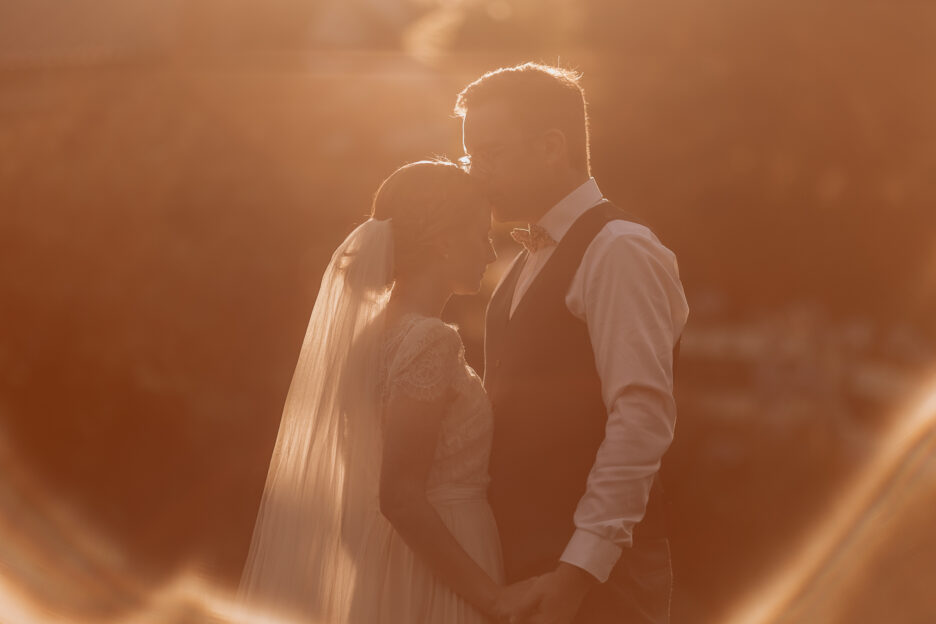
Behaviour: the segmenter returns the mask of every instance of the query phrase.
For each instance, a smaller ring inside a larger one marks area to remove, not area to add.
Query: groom
[[[508,583],[540,576],[521,600],[533,623],[668,623],[672,573],[662,513],[662,490],[657,475],[662,457],[672,440],[676,415],[672,384],[676,349],[688,312],[674,255],[645,227],[603,198],[595,180],[590,177],[588,125],[584,95],[576,74],[559,68],[529,63],[487,73],[459,93],[455,111],[463,119],[464,164],[487,186],[497,220],[532,224],[513,233],[524,247],[494,293],[486,315],[485,384],[493,405],[495,422],[489,495],[501,536]]]

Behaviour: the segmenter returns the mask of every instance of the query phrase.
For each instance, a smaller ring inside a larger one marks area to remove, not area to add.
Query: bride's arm
[[[433,461],[443,415],[450,396],[431,401],[421,401],[399,394],[390,402],[384,423],[384,446],[380,486],[380,510],[417,555],[425,561],[440,580],[484,613],[494,614],[501,589],[467,553],[450,532],[426,497],[426,486],[428,474]]]

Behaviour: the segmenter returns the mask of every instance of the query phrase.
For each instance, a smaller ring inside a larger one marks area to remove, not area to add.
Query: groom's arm
[[[607,581],[624,548],[631,546],[633,527],[643,518],[651,485],[662,456],[672,440],[675,421],[675,405],[672,394],[672,349],[684,326],[688,312],[673,254],[659,243],[644,227],[629,222],[615,221],[607,225],[589,245],[565,299],[571,313],[587,323],[608,416],[605,434],[574,516],[576,528],[555,571],[539,578],[528,599],[539,611],[528,621],[533,624],[571,623],[588,591],[595,583]]]
[[[588,572],[600,582],[606,581],[624,549],[632,544],[633,527],[643,518],[653,479],[660,466],[661,458],[672,441],[676,417],[672,372],[672,353],[689,313],[679,278],[675,256],[644,227],[624,220],[607,224],[588,248],[566,298],[570,311],[587,323],[608,416],[605,434],[574,516],[575,530],[560,560]]]

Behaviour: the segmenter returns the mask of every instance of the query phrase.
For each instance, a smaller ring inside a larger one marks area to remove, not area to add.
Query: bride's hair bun
[[[471,215],[470,204],[484,197],[476,181],[455,163],[440,159],[412,162],[401,167],[384,180],[375,194],[371,217],[380,220],[391,219],[394,238],[394,276],[436,259],[437,250],[434,245],[440,236],[469,222]]]

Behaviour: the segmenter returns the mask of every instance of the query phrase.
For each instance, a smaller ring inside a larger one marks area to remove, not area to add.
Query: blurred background
[[[648,221],[677,256],[692,312],[681,347],[678,436],[666,459],[675,573],[674,622],[936,622],[936,400],[936,4],[916,1],[792,0],[271,0],[0,0],[0,622],[199,622],[224,612],[244,561],[287,387],[322,272],[333,248],[365,217],[377,184],[401,163],[434,155],[460,156],[460,123],[451,115],[456,92],[486,70],[531,59],[580,69],[590,103],[593,172],[606,196]],[[481,313],[503,263],[493,266],[481,296],[454,300],[445,314],[462,327],[471,361],[481,370]],[[512,240],[497,232],[502,262],[513,256]]]

